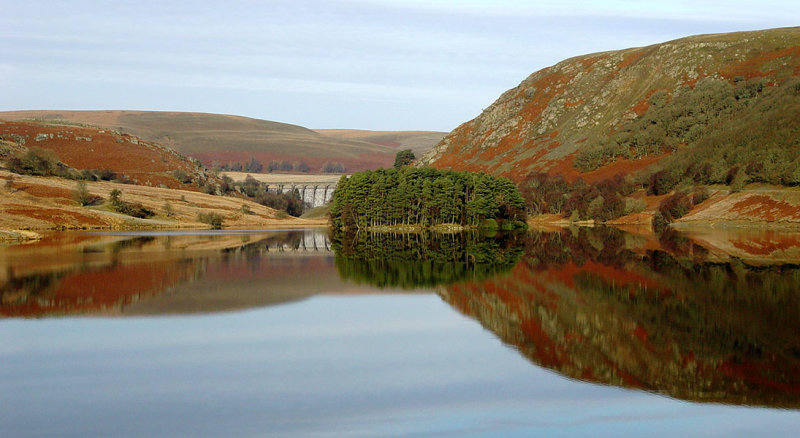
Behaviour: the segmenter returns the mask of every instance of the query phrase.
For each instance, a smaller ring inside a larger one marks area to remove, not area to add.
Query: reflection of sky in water
[[[0,320],[0,422],[3,437],[282,436],[638,436],[794,436],[800,412],[695,404],[618,388],[574,382],[534,366],[471,320],[459,315],[434,295],[386,295],[382,296],[318,297],[292,304],[237,313],[161,318]]]

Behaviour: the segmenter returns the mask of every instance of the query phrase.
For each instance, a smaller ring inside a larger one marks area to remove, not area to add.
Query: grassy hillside
[[[75,199],[78,182],[62,178],[22,175],[0,170],[0,230],[127,229],[180,228],[208,228],[208,225],[199,221],[198,215],[202,213],[215,213],[221,215],[224,227],[251,228],[309,226],[324,225],[326,220],[307,221],[284,215],[273,209],[249,200],[226,196],[218,196],[192,191],[116,183],[107,181],[85,182],[88,194],[98,201],[82,207]],[[147,218],[139,218],[120,213],[112,208],[109,201],[113,190],[121,190],[121,200],[127,203],[137,204],[151,211],[153,215]]]
[[[577,217],[606,219],[637,210],[625,207],[626,197],[643,187],[649,195],[662,195],[675,190],[690,192],[697,186],[720,184],[736,192],[752,182],[789,186],[800,185],[800,68],[800,27],[691,37],[652,46],[575,57],[536,72],[501,97],[476,118],[456,128],[421,160],[439,168],[480,171],[506,176],[536,192],[551,192],[550,200],[536,199],[533,208],[552,213],[578,212]]]
[[[394,147],[353,139],[324,136],[311,130],[295,125],[229,115],[179,112],[118,111],[14,111],[0,113],[0,119],[18,119],[57,120],[96,126],[132,134],[148,141],[161,143],[181,153],[197,159],[209,166],[231,162],[245,163],[253,157],[265,165],[272,160],[292,162],[306,162],[312,171],[319,171],[327,161],[342,163],[348,171],[366,169],[392,165],[395,151]]]
[[[286,211],[279,212],[270,207],[288,209],[274,204],[275,199],[252,187],[253,195],[235,185],[229,178],[217,176],[206,171],[200,163],[163,146],[118,131],[71,125],[37,122],[0,122],[0,170],[0,183],[0,230],[23,229],[35,230],[56,229],[157,228],[207,227],[213,213],[224,226],[249,227],[311,225],[317,224],[286,216]],[[24,235],[1,233],[0,240],[26,238]],[[206,214],[205,222],[198,216]]]
[[[764,31],[691,37],[653,46],[587,55],[570,59],[532,74],[517,87],[506,92],[479,116],[455,129],[427,155],[424,161],[439,167],[479,170],[505,175],[519,181],[532,172],[564,175],[567,180],[581,179],[593,181],[643,168],[678,167],[687,164],[687,156],[703,152],[701,164],[712,163],[729,168],[765,159],[782,162],[785,166],[769,170],[793,183],[800,183],[794,172],[798,158],[798,118],[800,111],[800,27]],[[723,170],[712,169],[710,177],[719,180]]]
[[[398,150],[411,149],[417,158],[421,157],[440,141],[447,134],[443,132],[427,131],[376,131],[344,129],[316,129],[315,131],[321,134],[329,137],[362,141],[379,145],[388,146]]]

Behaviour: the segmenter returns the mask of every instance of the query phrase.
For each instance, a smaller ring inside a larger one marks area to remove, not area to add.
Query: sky
[[[177,1],[165,0],[107,1],[73,0],[68,1],[0,0],[0,110],[97,110],[108,109],[209,112],[240,115],[316,128],[449,131],[478,115],[505,90],[512,88],[533,72],[573,56],[602,51],[638,47],[697,34],[752,30],[800,25],[800,2],[796,0],[670,1],[612,0],[562,1],[468,0],[363,0]]]

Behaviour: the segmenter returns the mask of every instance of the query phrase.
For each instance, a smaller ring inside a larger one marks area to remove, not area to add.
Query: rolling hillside
[[[222,216],[224,225],[232,227],[297,226],[319,225],[321,221],[311,222],[278,214],[275,210],[239,196],[221,196],[198,192],[211,187],[217,190],[223,181],[207,171],[197,162],[159,144],[146,141],[134,136],[116,131],[74,125],[24,121],[8,122],[0,121],[0,166],[9,170],[0,169],[0,240],[26,238],[3,230],[166,228],[208,228],[197,219],[200,213],[215,213]],[[122,201],[140,206],[152,212],[149,218],[134,217],[108,207],[114,190],[120,191]],[[85,189],[84,201],[79,202],[78,188],[81,183]]]
[[[440,141],[447,134],[443,132],[429,131],[376,131],[344,129],[316,129],[315,131],[325,136],[349,140],[357,140],[380,145],[388,146],[398,150],[411,149],[417,158],[421,157]]]
[[[787,185],[800,185],[800,78],[800,28],[696,36],[650,46],[575,57],[536,72],[505,93],[476,118],[457,127],[421,160],[438,168],[481,171],[507,176],[520,183],[532,172],[563,176],[568,182],[580,178],[589,183],[639,171],[642,179],[660,170],[666,170],[671,183],[722,184],[760,182]]]
[[[233,162],[246,163],[253,157],[265,165],[271,161],[306,162],[312,172],[319,171],[326,162],[341,162],[348,171],[392,166],[396,149],[386,145],[353,139],[323,135],[306,128],[294,125],[237,116],[201,113],[137,111],[13,111],[0,113],[0,119],[15,120],[24,119],[55,120],[86,124],[131,134],[151,142],[157,142],[201,161],[208,166]]]
[[[77,171],[88,170],[104,170],[112,172],[114,176],[109,178],[142,185],[198,190],[198,184],[217,178],[201,169],[200,164],[164,146],[118,131],[66,124],[18,121],[14,122],[0,120],[0,162],[9,160],[13,156],[22,156],[29,150],[39,150],[41,155],[45,155]],[[177,180],[172,174],[176,170],[182,170],[196,184],[187,184]]]

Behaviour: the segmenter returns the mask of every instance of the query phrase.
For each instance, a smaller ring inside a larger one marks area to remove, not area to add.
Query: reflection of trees
[[[451,234],[423,233],[400,234],[384,233],[345,233],[337,231],[331,236],[337,270],[342,278],[375,285],[379,287],[398,287],[410,289],[420,287],[429,287],[461,281],[482,279],[510,270],[518,261],[523,251],[520,234],[503,234],[491,237],[475,232]]]
[[[633,237],[612,229],[583,229],[553,233],[530,232],[525,242],[526,253],[521,262],[503,279],[459,283],[439,290],[444,299],[462,312],[473,317],[536,363],[574,378],[629,387],[638,387],[686,399],[800,408],[800,292],[800,265],[750,266],[735,259],[724,262],[706,261],[706,251],[677,235],[663,242],[661,249],[639,250],[631,243]]]

